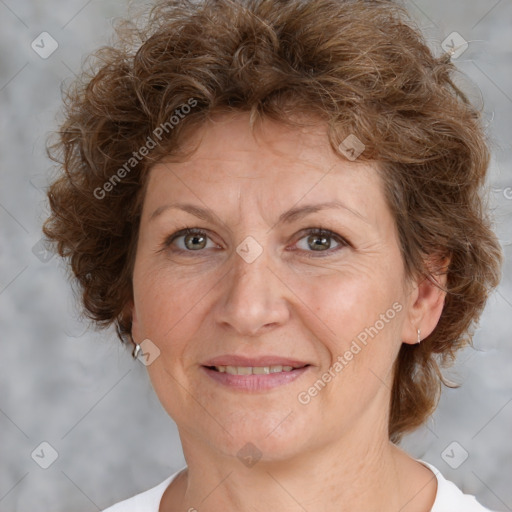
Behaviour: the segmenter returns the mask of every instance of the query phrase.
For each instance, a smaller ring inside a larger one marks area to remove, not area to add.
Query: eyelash
[[[296,240],[297,242],[308,236],[312,235],[325,236],[335,240],[339,245],[338,247],[324,251],[304,251],[307,253],[315,253],[319,255],[306,254],[306,257],[313,258],[319,258],[328,256],[342,249],[351,245],[347,240],[331,230],[323,228],[308,228],[302,231],[302,236]],[[165,238],[161,251],[168,249],[177,238],[191,234],[208,236],[207,232],[198,228],[186,227]],[[196,251],[175,249],[176,252],[183,253],[192,253]]]

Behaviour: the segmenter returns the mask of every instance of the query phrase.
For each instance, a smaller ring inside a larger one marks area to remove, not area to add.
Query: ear
[[[431,259],[428,265],[429,270],[436,266],[435,273],[432,269],[429,278],[425,276],[420,276],[411,283],[409,294],[409,300],[407,304],[407,316],[402,329],[402,343],[415,344],[418,342],[418,328],[420,331],[420,340],[424,339],[431,334],[437,325],[443,310],[446,293],[447,271],[450,260],[448,256],[440,261],[439,259]]]

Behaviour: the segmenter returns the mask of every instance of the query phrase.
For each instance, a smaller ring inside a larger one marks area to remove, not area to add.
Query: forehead
[[[185,143],[196,148],[194,152],[184,160],[169,157],[154,166],[150,171],[143,216],[148,216],[156,208],[167,202],[179,199],[217,209],[229,208],[230,204],[245,202],[266,211],[270,208],[280,210],[288,209],[295,204],[320,202],[340,200],[369,217],[379,217],[385,205],[380,177],[375,163],[361,163],[349,161],[334,152],[329,142],[326,124],[319,123],[305,127],[291,127],[266,118],[251,131],[249,121],[249,114],[238,113],[234,115],[224,115],[202,124]]]

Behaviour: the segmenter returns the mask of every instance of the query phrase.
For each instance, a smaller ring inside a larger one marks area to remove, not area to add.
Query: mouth
[[[308,363],[300,366],[280,365],[258,366],[236,366],[228,365],[208,366],[204,366],[211,370],[221,373],[226,373],[232,375],[267,375],[275,373],[289,372],[310,366]]]
[[[232,390],[247,392],[255,392],[268,390],[288,384],[296,380],[310,369],[312,365],[307,363],[288,360],[282,362],[285,364],[279,364],[274,357],[272,361],[254,361],[241,360],[234,361],[232,357],[230,362],[239,364],[219,364],[227,361],[211,361],[218,364],[207,364],[200,366],[208,377],[225,388]]]

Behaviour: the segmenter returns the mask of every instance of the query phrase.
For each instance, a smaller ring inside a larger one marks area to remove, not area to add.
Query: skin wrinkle
[[[440,372],[451,365],[458,351],[471,344],[475,328],[490,294],[500,281],[503,253],[484,200],[490,154],[479,111],[454,84],[456,68],[448,52],[437,57],[405,9],[394,2],[340,2],[336,0],[247,1],[171,2],[159,1],[140,19],[119,20],[112,43],[95,51],[66,91],[62,124],[48,142],[48,154],[61,170],[47,192],[51,213],[43,227],[44,236],[55,243],[57,251],[68,262],[86,314],[102,329],[114,324],[119,339],[132,351],[132,275],[140,216],[149,168],[164,158],[183,159],[182,142],[207,120],[226,112],[249,112],[253,128],[264,118],[300,126],[304,113],[328,125],[329,144],[337,154],[346,135],[355,135],[365,147],[357,162],[378,162],[390,208],[397,223],[401,251],[408,276],[446,273],[449,285],[444,310],[436,328],[419,347],[402,346],[394,377],[389,432],[393,444],[424,423],[436,408],[442,385],[454,387]],[[296,159],[314,166],[317,159],[297,143],[291,152],[279,152],[283,163]],[[233,209],[230,227],[244,229],[244,215]],[[432,256],[447,257],[446,269],[430,264]],[[229,175],[239,181],[243,170],[234,165]],[[316,265],[297,265],[297,274],[306,267],[310,276]],[[155,145],[145,157],[141,149]],[[260,179],[256,173],[243,181]],[[327,180],[334,168],[322,175]]]
[[[413,20],[397,2],[219,0],[200,2],[162,0],[139,19],[127,19],[116,25],[116,39],[94,53],[65,92],[63,120],[47,152],[61,170],[47,192],[51,213],[42,230],[69,264],[86,313],[101,328],[115,325],[118,337],[131,351],[133,342],[151,338],[162,350],[148,370],[164,409],[176,420],[189,467],[165,493],[160,512],[196,508],[204,511],[269,509],[321,511],[396,509],[397,502],[402,512],[426,512],[435,497],[435,476],[396,447],[403,435],[423,425],[436,408],[442,384],[455,387],[440,373],[471,340],[489,294],[498,285],[503,255],[484,201],[490,154],[480,114],[453,83],[456,66],[448,52],[437,57]],[[201,362],[222,352],[295,356],[310,361],[312,367],[297,382],[269,392],[244,396],[216,386],[201,373]],[[306,406],[298,402],[297,393],[315,385],[359,333],[373,327],[384,311],[400,302],[401,309]],[[323,258],[308,258],[301,252],[286,250],[298,241],[299,229],[321,226],[348,238],[350,245]],[[276,224],[280,214],[294,206],[336,197],[373,216],[367,228],[341,211],[321,211],[287,227]],[[201,227],[218,249],[187,257],[162,245],[178,227]],[[210,224],[181,213],[167,212],[150,227],[144,215],[167,202],[180,199],[211,209],[219,222]],[[253,468],[246,468],[235,456],[248,440],[256,444],[264,456]],[[264,252],[249,265],[235,251],[248,234],[262,246]],[[356,137],[365,148],[354,163],[342,158],[348,136]],[[194,138],[201,150],[190,161],[202,164],[193,169],[182,151],[185,140]],[[423,342],[416,346],[416,329],[421,328]],[[247,124],[263,129],[250,134]]]
[[[389,442],[388,431],[390,394],[393,382],[393,366],[402,342],[415,344],[417,324],[426,336],[434,329],[442,309],[441,291],[426,280],[415,283],[406,281],[394,219],[386,203],[380,177],[373,166],[344,161],[331,151],[324,126],[297,131],[266,119],[261,139],[252,137],[246,112],[203,127],[197,136],[202,142],[188,162],[162,162],[151,169],[143,206],[134,271],[133,335],[137,343],[148,337],[162,353],[147,369],[154,388],[164,408],[177,424],[188,468],[165,492],[160,511],[173,512],[194,507],[207,512],[219,510],[296,510],[299,502],[308,512],[349,510],[427,512],[434,501],[436,486],[432,473]],[[201,361],[224,353],[249,355],[276,354],[309,362],[313,367],[296,381],[266,392],[243,394],[221,386],[202,373]],[[297,394],[312,385],[345,352],[356,335],[372,324],[397,301],[403,308],[306,407],[297,401]],[[348,238],[352,244],[322,258],[308,258],[299,251],[285,251],[300,240],[302,251],[307,249],[304,228],[324,227]],[[208,247],[188,256],[161,249],[161,242],[184,224],[207,231]],[[282,212],[296,206],[318,203],[337,199],[365,215],[369,224],[341,208],[319,211],[289,225],[269,227]],[[161,205],[179,201],[199,205],[198,199],[222,221],[211,224],[179,210],[167,210],[149,223],[150,214]],[[249,234],[264,248],[262,255],[248,265],[234,249]],[[262,452],[262,457],[252,469],[242,465],[236,454],[249,441]],[[318,163],[314,168],[293,154],[296,146]],[[317,179],[332,167],[325,179]]]

